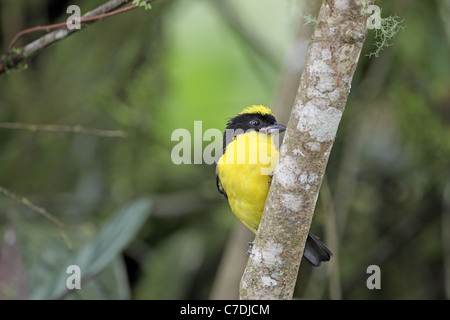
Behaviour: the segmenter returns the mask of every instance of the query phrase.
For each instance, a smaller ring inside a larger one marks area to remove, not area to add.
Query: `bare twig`
[[[24,197],[18,195],[1,186],[0,187],[0,192],[11,198],[16,201],[24,205],[33,211],[37,213],[42,215],[62,229],[65,226],[64,223],[51,214],[44,208],[38,206],[34,204],[28,199]]]
[[[138,5],[133,5],[120,9],[116,9],[130,2],[130,0],[111,0],[86,14],[80,19],[80,29],[68,29],[66,22],[50,25],[31,28],[19,32],[13,39],[8,46],[6,54],[0,57],[0,74],[5,73],[8,69],[17,68],[22,61],[36,54],[45,48],[63,39],[76,32],[85,28],[89,25],[104,18],[122,13],[138,7]],[[19,37],[25,34],[38,31],[55,29],[56,27],[58,29],[48,33],[19,49],[13,49],[13,46]],[[154,0],[147,0],[148,3]]]
[[[125,132],[118,130],[103,130],[92,128],[87,128],[79,126],[60,125],[44,124],[13,123],[0,123],[0,129],[14,129],[34,131],[60,132],[69,133],[77,133],[86,134],[104,137],[114,137],[125,138],[126,136]]]
[[[59,23],[50,25],[40,26],[30,28],[23,30],[17,34],[9,44],[7,50],[8,54],[17,40],[23,35],[39,31],[47,31],[58,28],[64,27],[68,24],[66,22]],[[85,17],[80,19],[80,24],[90,22],[96,21],[104,18],[131,10],[137,7],[133,5],[128,7],[116,10],[108,13],[102,14],[92,17]]]

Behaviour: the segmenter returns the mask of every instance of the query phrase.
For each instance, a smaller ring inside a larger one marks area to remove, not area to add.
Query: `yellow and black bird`
[[[216,181],[218,189],[227,199],[232,211],[243,224],[256,234],[260,222],[272,179],[272,173],[278,160],[279,152],[274,142],[274,137],[273,133],[285,131],[286,127],[276,122],[274,115],[269,108],[261,105],[254,105],[246,108],[228,121],[223,139],[223,153],[217,164],[216,171]],[[304,251],[304,256],[313,266],[319,266],[322,261],[329,261],[331,254],[330,250],[313,234],[309,233]]]

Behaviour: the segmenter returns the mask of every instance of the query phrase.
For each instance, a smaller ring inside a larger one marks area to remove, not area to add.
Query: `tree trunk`
[[[373,4],[374,0],[324,0],[319,13],[317,25],[313,33],[300,83],[298,92],[280,151],[280,156],[251,255],[241,280],[240,299],[292,299],[300,264],[320,188],[330,153],[349,93],[353,76],[367,32],[367,6]]]

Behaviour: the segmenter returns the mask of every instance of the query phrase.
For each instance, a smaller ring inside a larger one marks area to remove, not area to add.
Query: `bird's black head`
[[[243,114],[240,114],[230,119],[227,123],[226,129],[233,130],[241,130],[246,133],[249,130],[253,130],[258,131],[263,128],[268,127],[276,123],[276,119],[273,115],[257,113],[247,113]]]
[[[231,142],[235,136],[253,130],[267,134],[273,133],[274,131],[281,132],[285,131],[286,127],[276,122],[275,116],[273,114],[270,109],[264,106],[255,105],[245,109],[240,113],[228,121],[227,124],[223,139],[223,150],[225,151],[227,144]]]

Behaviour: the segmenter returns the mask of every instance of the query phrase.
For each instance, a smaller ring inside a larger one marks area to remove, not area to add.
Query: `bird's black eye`
[[[252,126],[256,127],[260,126],[260,121],[258,120],[251,120],[250,123]]]

